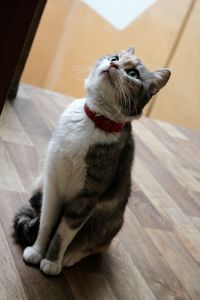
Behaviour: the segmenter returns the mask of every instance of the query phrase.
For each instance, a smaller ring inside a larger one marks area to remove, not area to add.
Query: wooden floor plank
[[[190,139],[186,134],[183,135],[187,138],[185,139],[179,137],[174,137],[174,141],[172,144],[169,134],[166,134],[166,131],[163,130],[163,126],[159,125],[164,122],[155,122],[147,123],[145,117],[142,121],[143,126],[148,126],[151,131],[153,131],[154,134],[169,151],[172,152],[186,169],[190,166],[191,172],[190,170],[191,175],[195,173],[199,175],[200,163],[200,158],[199,143],[200,141],[198,132],[197,131],[195,135],[195,131],[192,131]],[[180,128],[176,128],[177,129],[180,133]],[[192,156],[196,159],[191,159],[192,157],[190,156]],[[189,142],[191,137],[191,143]],[[177,153],[178,151],[178,155],[177,157]]]
[[[23,145],[10,142],[4,142],[5,150],[8,156],[10,161],[15,161],[15,169],[26,192],[29,193],[31,192],[33,188],[33,184],[36,178],[40,172],[40,164],[38,160],[38,156],[36,151],[34,147],[30,146]]]
[[[144,164],[144,168],[147,168],[154,177],[158,182],[162,182],[162,186],[169,195],[173,198],[176,203],[183,211],[187,215],[196,216],[200,216],[200,204],[191,194],[191,190],[188,190],[188,188],[180,184],[174,176],[165,166],[164,161],[158,160],[156,155],[152,153],[146,145],[141,141],[140,137],[137,136],[136,141],[137,146],[136,149],[138,159],[138,163],[140,160]],[[174,194],[177,196],[174,198]],[[192,176],[194,175],[190,173]]]
[[[9,190],[14,191],[25,192],[25,189],[16,170],[14,162],[10,160],[8,153],[7,154],[5,144],[1,143],[0,148],[0,167],[2,174],[0,182],[0,188]]]
[[[176,203],[163,188],[159,182],[155,180],[155,179],[146,168],[146,164],[145,166],[141,161],[135,164],[136,174],[136,179],[135,179],[137,183],[151,202],[153,204],[163,217],[167,218],[172,225],[174,230],[184,245],[188,250],[193,257],[199,262],[200,260],[200,254],[199,250],[200,246],[200,236],[198,231],[189,220],[187,217],[177,205]],[[145,177],[144,183],[138,182],[138,178],[142,177],[141,176]]]
[[[189,219],[196,227],[200,232],[200,218],[196,217],[191,217],[190,215]]]
[[[200,263],[200,250],[199,252],[200,246],[200,236],[199,232],[186,215],[182,214],[179,213],[181,212],[171,208],[168,209],[165,209],[165,211],[172,221],[174,225],[174,231],[185,247],[194,259],[199,263]]]
[[[161,254],[169,264],[174,273],[179,279],[183,285],[187,290],[191,298],[194,299],[199,300],[200,296],[200,286],[199,282],[200,274],[198,265],[195,263],[187,252],[182,246],[174,234],[169,232],[165,233],[159,230],[146,229],[147,232],[157,248],[158,248]]]
[[[102,270],[106,278],[113,290],[116,295],[117,299],[138,300],[147,299],[152,300],[156,299],[154,295],[138,269],[135,265],[128,252],[125,245],[120,242],[119,238],[115,238],[108,253],[103,257],[103,266]]]
[[[172,228],[171,224],[162,216],[160,214],[158,211],[149,200],[143,192],[137,185],[134,181],[133,188],[133,190],[131,199],[129,202],[129,208],[136,214],[140,221],[140,224],[145,228],[152,228],[166,230],[171,230]]]
[[[1,268],[0,275],[0,299],[5,300],[9,299],[13,299],[26,300],[27,298],[23,288],[22,285],[14,260],[9,248],[7,241],[7,236],[4,232],[0,221],[0,234],[1,238],[0,249],[0,264]]]
[[[159,253],[156,248],[152,242],[149,238],[144,228],[140,224],[135,215],[127,208],[125,217],[126,221],[122,230],[119,235],[120,240],[126,249],[137,267],[157,299],[161,300],[162,299],[176,299],[176,297],[183,297],[183,299],[188,299],[187,293],[177,278],[173,273],[162,257]],[[129,233],[127,237],[125,234],[125,231]]]
[[[83,273],[79,272],[71,272],[68,276],[68,277],[73,294],[76,300],[83,300],[81,299],[88,300],[92,299],[97,300],[116,300],[115,296],[114,296],[113,292],[109,286],[107,281],[104,277],[103,274],[96,274],[94,273],[92,274],[88,272]]]
[[[164,161],[167,168],[181,184],[189,189],[196,191],[200,191],[200,187],[199,183],[182,165],[177,159],[175,155],[169,151],[151,131],[145,126],[140,122],[135,122],[133,128],[134,131],[149,148],[150,149],[152,153],[154,153],[161,162]]]
[[[182,133],[181,132],[179,129],[172,125],[168,123],[160,121],[156,120],[158,121],[155,120],[155,124],[159,124],[157,125],[162,128],[162,129],[166,131],[167,134],[171,137],[180,139],[188,141],[188,140],[187,136]]]

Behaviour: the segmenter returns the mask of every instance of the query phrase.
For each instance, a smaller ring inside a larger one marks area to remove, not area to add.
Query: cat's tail
[[[29,201],[30,205],[27,205],[21,208],[16,214],[13,220],[13,227],[14,231],[13,234],[15,239],[17,243],[24,247],[30,245],[32,245],[35,241],[36,240],[39,228],[40,218],[40,213],[42,201],[42,193],[38,192],[37,193],[33,195]]]

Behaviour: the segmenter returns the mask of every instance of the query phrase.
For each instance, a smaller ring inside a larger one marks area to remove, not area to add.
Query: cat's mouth
[[[111,75],[110,74],[109,68],[108,70],[103,70],[101,73],[101,75],[105,76],[105,77],[110,79]]]
[[[102,71],[101,72],[100,74],[104,76],[104,78],[109,80],[111,84],[114,84],[114,80],[115,76],[114,75],[117,71],[117,69],[113,67],[109,66],[110,67]]]

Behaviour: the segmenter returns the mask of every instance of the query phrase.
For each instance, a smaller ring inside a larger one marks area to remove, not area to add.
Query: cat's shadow
[[[78,263],[72,267],[63,269],[63,272],[68,284],[68,287],[72,295],[76,297],[81,297],[81,299],[99,299],[99,296],[105,295],[108,290],[108,284],[105,277],[104,278],[106,267],[106,258],[107,254],[99,254],[93,255],[83,259]]]
[[[79,272],[84,273],[82,272],[91,273],[101,273],[105,266],[107,258],[110,255],[107,253],[103,253],[105,254],[95,254],[90,256],[83,259],[79,262],[73,266],[69,268],[65,268],[62,270],[66,272],[70,271]]]

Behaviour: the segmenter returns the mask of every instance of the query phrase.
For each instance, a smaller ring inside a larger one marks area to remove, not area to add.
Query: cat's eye
[[[126,70],[126,73],[131,77],[138,79],[139,77],[139,73],[137,69],[128,69],[130,70]]]
[[[118,55],[117,55],[110,57],[110,61],[118,61],[119,59]]]

